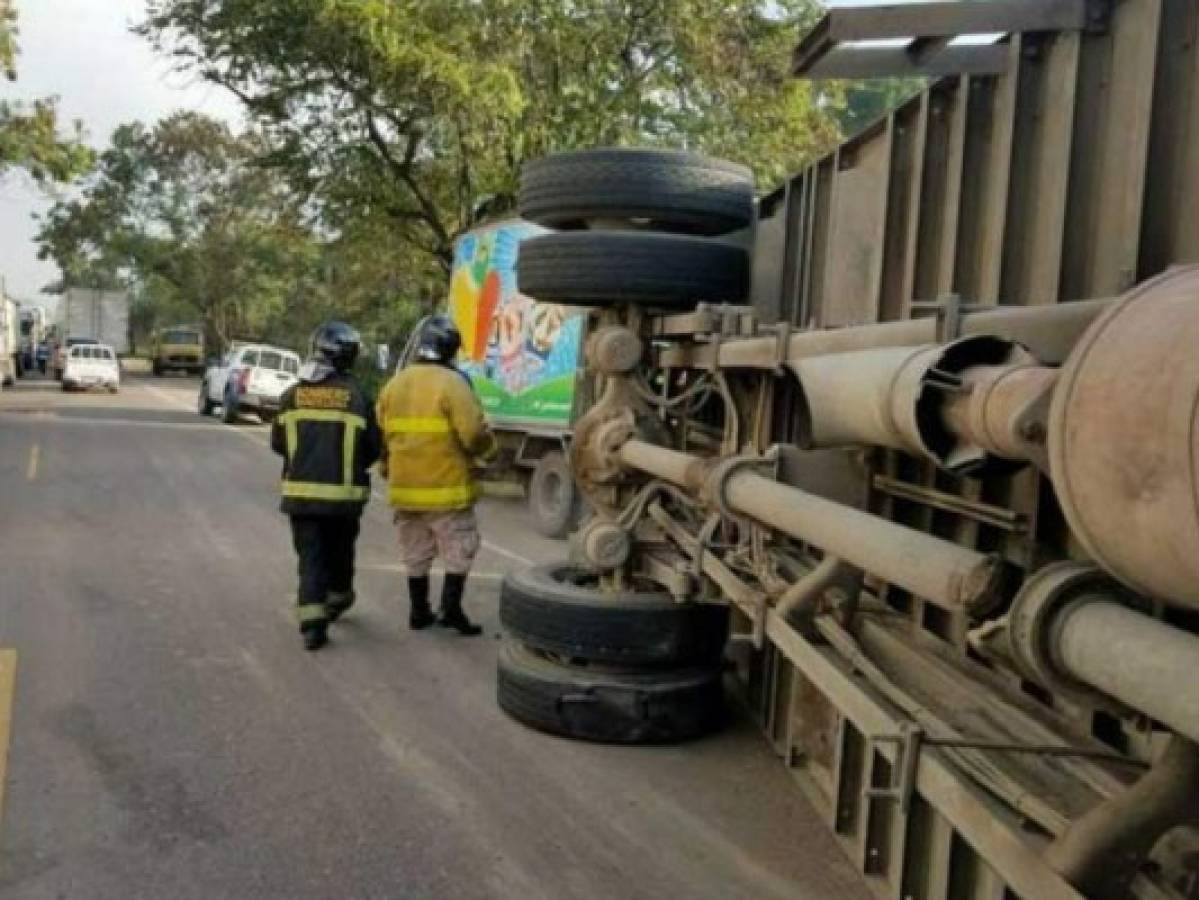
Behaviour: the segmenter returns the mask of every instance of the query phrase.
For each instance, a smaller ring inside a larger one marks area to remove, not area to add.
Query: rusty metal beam
[[[1082,896],[1043,862],[1037,848],[1009,822],[1000,805],[962,776],[961,771],[934,748],[920,755],[915,775],[915,790],[952,824],[969,844],[987,848],[987,861],[1019,896],[1066,900],[1083,900]],[[849,666],[835,652],[807,641],[773,610],[767,614],[766,633],[771,642],[865,736],[897,733],[905,717],[867,688]],[[878,742],[874,751],[895,765],[899,755],[896,746]]]
[[[832,48],[803,72],[804,76],[811,79],[857,79],[898,76],[940,77],[955,74],[982,75],[995,75],[1005,73],[1008,65],[1006,44],[985,45],[953,45],[925,54],[912,54],[906,47],[871,47],[849,46]]]
[[[750,471],[728,468],[723,479],[711,468],[710,461],[632,438],[617,451],[621,464],[655,476],[698,494],[711,490],[721,493],[729,508],[802,541],[808,542],[856,567],[873,574],[947,610],[974,612],[993,601],[998,573],[996,560],[989,556],[758,475]]]
[[[1100,25],[1104,21],[1106,4],[1092,0],[990,0],[984,4],[941,0],[936,2],[843,8],[832,10],[803,38],[793,54],[792,73],[798,76],[815,77],[859,77],[855,76],[816,75],[813,70],[838,44],[859,41],[904,38],[919,40],[973,34],[1079,30]]]
[[[915,346],[939,341],[938,322],[934,317],[922,318],[837,329],[800,331],[791,335],[786,353],[780,354],[778,338],[772,335],[729,340],[719,344],[684,345],[665,348],[658,352],[658,364],[664,367],[775,369],[780,365],[814,356],[883,347]],[[1099,299],[1042,307],[1006,307],[980,312],[969,312],[960,319],[961,336],[986,334],[1006,338],[1023,344],[1039,359],[1047,364],[1058,364],[1064,361],[1078,339],[1098,316],[1115,305],[1115,299]]]

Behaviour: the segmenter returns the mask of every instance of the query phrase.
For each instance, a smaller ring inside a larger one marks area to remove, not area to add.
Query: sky
[[[60,111],[66,120],[81,119],[89,144],[101,148],[117,125],[134,120],[154,121],[178,109],[198,110],[237,123],[241,118],[236,100],[222,90],[170,70],[169,64],[154,54],[148,43],[129,32],[129,25],[144,16],[144,0],[17,0],[19,36],[18,80],[13,84],[0,79],[0,98],[21,100],[53,95],[60,97]],[[9,174],[0,179],[0,276],[5,280],[8,294],[19,300],[44,304],[49,299],[38,293],[58,276],[56,266],[36,260],[34,213],[47,209],[51,201],[22,173]]]

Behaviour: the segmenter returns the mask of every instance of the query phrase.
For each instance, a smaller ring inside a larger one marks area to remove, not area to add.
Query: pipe
[[[621,462],[628,466],[651,474],[698,494],[705,485],[708,469],[703,459],[643,441],[632,439],[622,444],[618,452]]]
[[[1035,359],[1020,345],[991,336],[973,336],[942,345],[874,349],[815,357],[789,364],[802,386],[803,412],[801,442],[807,448],[863,444],[893,448],[930,459],[939,466],[957,474],[971,472],[996,458],[1022,461],[1043,458],[1043,424],[1040,445],[1021,436],[1030,414],[1047,406],[1054,370],[1036,365]]]
[[[1128,885],[1146,856],[1160,837],[1172,827],[1195,819],[1199,808],[1199,746],[1176,736],[1170,742],[1160,760],[1133,785],[1105,802],[1098,804],[1074,822],[1045,852],[1045,862],[1086,896],[1098,900],[1113,900],[1127,896]]]
[[[948,610],[977,612],[993,600],[1000,571],[997,559],[921,532],[825,499],[743,469],[732,469],[715,488],[703,484],[712,468],[700,458],[632,439],[623,444],[617,454],[624,464],[698,493],[704,490],[722,499],[733,512],[744,514],[818,548]]]
[[[1011,460],[1030,460],[1048,470],[1045,421],[1048,415],[1048,405],[1058,377],[1058,370],[1026,363],[1025,365],[976,367],[963,373],[963,380],[969,391],[949,397],[941,412],[942,418],[949,432],[999,458]]]
[[[1050,659],[1057,670],[1118,700],[1134,710],[1140,711],[1195,741],[1199,741],[1199,691],[1187,689],[1199,668],[1199,637],[1128,608],[1102,594],[1088,594],[1067,604],[1047,622]]]
[[[807,542],[947,610],[977,612],[993,599],[999,572],[996,559],[921,532],[799,490],[750,472],[733,473],[724,486],[725,498],[731,508]]]
[[[1114,298],[1063,303],[1049,306],[1012,306],[964,314],[960,322],[959,336],[993,335],[1024,345],[1042,362],[1051,365],[1063,363],[1076,342],[1093,321],[1115,303]],[[878,348],[923,345],[945,340],[935,316],[917,319],[835,329],[820,329],[795,333],[790,338],[785,362],[796,362],[814,356]],[[703,368],[715,364],[723,368],[775,368],[779,365],[777,337],[725,340],[718,345],[692,345],[673,347],[662,351],[659,359],[661,366]]]
[[[925,454],[918,430],[911,426],[911,416],[897,415],[898,405],[895,400],[896,385],[906,368],[928,369],[930,352],[936,352],[934,347],[894,347],[820,356],[800,361],[791,367],[802,385],[805,413],[803,417],[801,441],[805,448],[831,447],[864,444],[889,447],[918,455]]]

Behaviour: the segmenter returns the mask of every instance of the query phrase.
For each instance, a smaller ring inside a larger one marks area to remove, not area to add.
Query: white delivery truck
[[[0,293],[0,384],[7,386],[12,384],[21,373],[20,364],[19,331],[19,307],[17,303]]]
[[[83,342],[96,342],[110,346],[119,356],[129,352],[129,320],[130,300],[128,292],[121,290],[107,290],[72,288],[65,293],[60,302],[58,318],[61,326],[58,332],[52,367],[55,377],[61,378],[65,362],[65,352],[72,345]]]

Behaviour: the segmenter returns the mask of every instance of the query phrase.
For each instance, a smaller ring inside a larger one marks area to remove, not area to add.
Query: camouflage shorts
[[[436,556],[441,556],[448,574],[468,574],[481,542],[473,507],[462,510],[427,512],[396,511],[394,517],[397,528],[401,559],[410,576],[427,575]]]

